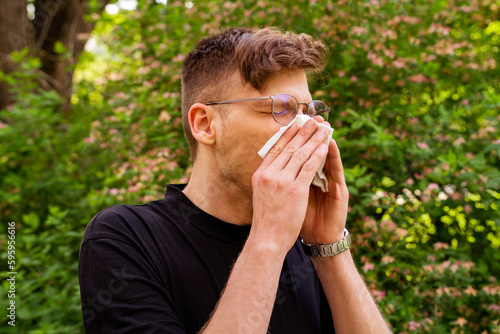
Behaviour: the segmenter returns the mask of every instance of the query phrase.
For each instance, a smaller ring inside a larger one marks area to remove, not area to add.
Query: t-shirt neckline
[[[250,229],[250,225],[243,226],[223,221],[213,216],[196,206],[183,192],[183,190],[187,184],[167,184],[164,200],[171,205],[190,223],[200,231],[210,236],[231,244],[240,245],[244,244],[248,236]],[[178,203],[176,208],[174,203]]]

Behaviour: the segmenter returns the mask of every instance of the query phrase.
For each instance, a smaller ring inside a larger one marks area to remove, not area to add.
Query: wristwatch
[[[306,255],[313,257],[328,257],[337,255],[345,251],[350,248],[351,244],[351,237],[347,229],[344,227],[344,238],[336,242],[329,244],[320,245],[310,244],[301,239],[303,248]]]

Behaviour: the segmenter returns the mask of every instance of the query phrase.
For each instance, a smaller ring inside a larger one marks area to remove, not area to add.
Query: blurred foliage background
[[[332,108],[330,119],[341,151],[351,196],[348,226],[353,236],[355,260],[394,333],[498,333],[500,314],[500,84],[499,55],[500,40],[499,1],[488,0],[342,1],[137,1],[111,1],[103,12],[98,1],[89,1],[85,19],[95,25],[86,48],[73,66],[74,74],[68,108],[67,96],[40,84],[42,62],[26,48],[10,54],[15,70],[0,74],[0,80],[8,87],[13,101],[0,111],[0,241],[2,280],[0,287],[0,331],[7,333],[78,333],[83,331],[77,272],[78,250],[84,228],[93,215],[107,206],[120,203],[140,203],[162,197],[166,183],[187,182],[191,166],[181,126],[180,69],[184,57],[198,40],[226,26],[264,27],[273,26],[322,39],[332,50],[326,71],[310,79],[311,95],[328,102]],[[8,221],[16,222],[17,275],[16,280],[16,327],[7,326],[7,226]],[[54,52],[62,57],[71,57],[71,50],[56,42]]]

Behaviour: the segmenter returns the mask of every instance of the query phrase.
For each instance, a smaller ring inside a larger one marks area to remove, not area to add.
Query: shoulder
[[[125,241],[133,235],[137,236],[148,232],[154,225],[165,221],[165,216],[168,216],[164,210],[160,210],[160,201],[154,201],[149,203],[140,205],[117,205],[104,209],[92,218],[86,228],[82,242],[82,245],[92,239],[102,238],[121,239]]]

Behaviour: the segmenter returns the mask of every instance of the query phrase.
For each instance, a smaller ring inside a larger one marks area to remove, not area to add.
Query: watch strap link
[[[347,229],[344,227],[344,238],[336,242],[329,244],[320,245],[310,244],[301,239],[303,247],[305,254],[312,257],[329,257],[337,255],[345,251],[351,247],[351,237]]]

